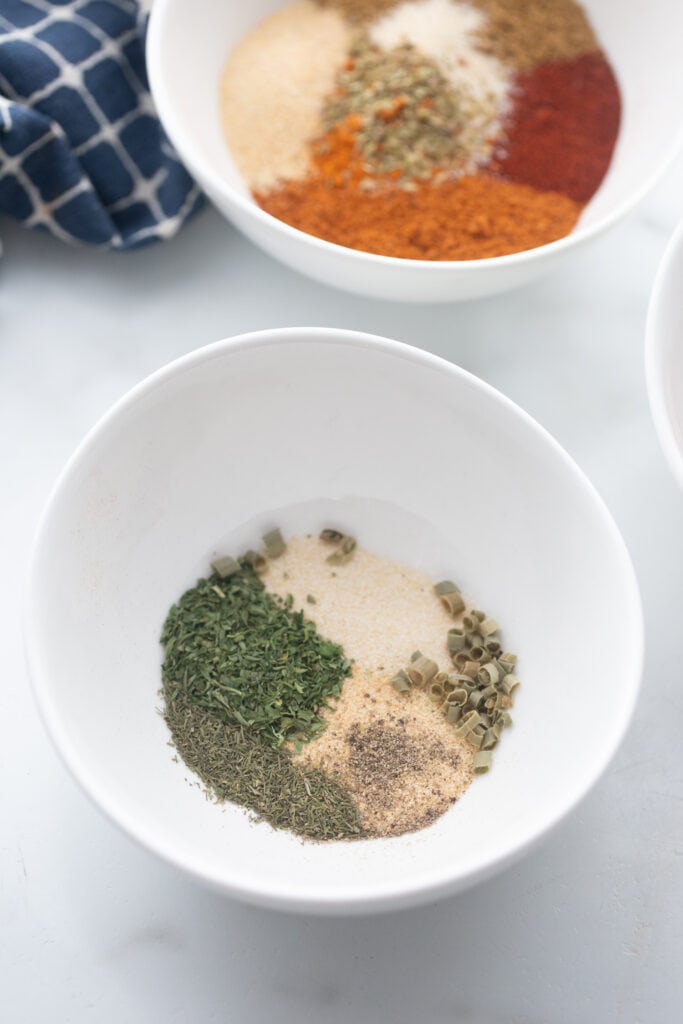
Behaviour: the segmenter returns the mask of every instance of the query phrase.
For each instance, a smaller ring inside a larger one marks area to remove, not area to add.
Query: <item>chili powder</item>
[[[542,65],[529,72],[518,73],[515,80],[515,103],[506,131],[505,156],[497,161],[497,170],[505,178],[540,190],[561,192],[582,205],[589,201],[602,181],[610,164],[620,125],[621,105],[619,89],[614,74],[602,53],[596,51],[571,60]]]
[[[327,178],[315,174],[305,180],[289,182],[266,194],[256,194],[257,201],[267,212],[296,228],[334,243],[379,255],[426,260],[466,260],[500,256],[546,244],[562,237],[572,230],[581,212],[581,206],[566,196],[480,175],[439,184],[422,183],[412,191],[388,188],[370,193],[360,191],[352,178],[332,185]]]

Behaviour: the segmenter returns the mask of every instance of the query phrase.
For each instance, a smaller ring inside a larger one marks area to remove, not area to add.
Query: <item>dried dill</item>
[[[263,743],[248,730],[225,723],[214,714],[183,698],[174,699],[167,683],[164,688],[166,703],[164,716],[171,732],[174,744],[186,765],[200,778],[211,794],[221,801],[229,801],[253,811],[259,819],[312,840],[332,840],[362,838],[363,832],[357,807],[349,791],[318,769],[295,766],[287,750],[277,750]]]
[[[224,579],[216,575],[201,580],[172,607],[164,624],[161,640],[165,650],[162,677],[168,700],[182,698],[211,712],[221,720],[250,730],[266,745],[276,748],[289,741],[307,742],[320,733],[325,724],[320,712],[340,693],[345,677],[350,674],[350,665],[341,647],[320,637],[313,623],[291,608],[292,601],[268,593],[254,570],[243,560],[241,571]]]

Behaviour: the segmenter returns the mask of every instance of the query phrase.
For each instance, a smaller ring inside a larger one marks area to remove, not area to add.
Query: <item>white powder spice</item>
[[[294,599],[294,608],[303,609],[316,624],[321,634],[342,645],[348,657],[370,672],[391,676],[406,665],[416,648],[435,661],[441,671],[453,671],[446,643],[448,629],[455,623],[435,595],[432,581],[426,574],[358,547],[349,562],[342,566],[332,566],[325,561],[333,548],[316,537],[288,538],[285,554],[271,562],[263,579],[267,589],[284,597],[291,593]],[[309,595],[315,599],[315,604],[309,603]]]
[[[301,0],[276,12],[262,22],[234,48],[225,66],[221,83],[221,105],[224,134],[235,163],[250,189],[269,189],[281,181],[305,177],[309,167],[309,142],[321,132],[320,118],[323,102],[334,86],[336,75],[347,57],[352,29],[337,11],[320,7],[311,0]]]

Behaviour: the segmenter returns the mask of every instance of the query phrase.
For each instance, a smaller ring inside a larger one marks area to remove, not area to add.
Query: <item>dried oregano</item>
[[[338,77],[336,90],[323,109],[323,122],[326,131],[349,117],[357,118],[356,145],[365,163],[368,177],[362,182],[363,187],[372,187],[387,176],[394,178],[404,187],[414,188],[413,180],[432,178],[435,173],[458,173],[468,166],[472,155],[460,132],[472,111],[463,109],[463,98],[456,93],[435,62],[408,44],[389,50],[382,50],[373,45],[366,34],[358,34],[352,47],[348,66]]]

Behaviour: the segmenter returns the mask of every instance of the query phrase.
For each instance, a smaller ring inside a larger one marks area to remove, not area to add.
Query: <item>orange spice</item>
[[[261,206],[273,216],[305,232],[340,245],[380,255],[425,260],[468,260],[500,256],[544,245],[565,236],[574,228],[583,206],[560,193],[541,192],[529,186],[508,182],[483,174],[435,184],[428,181],[413,185],[413,191],[375,181],[377,188],[366,192],[357,187],[367,175],[354,147],[353,131],[347,122],[334,127],[316,148],[311,174],[304,180],[288,182],[271,191],[254,195]]]
[[[286,182],[268,192],[255,193],[256,201],[270,214],[302,231],[340,245],[380,255],[425,260],[471,260],[501,256],[547,244],[568,234],[574,227],[584,206],[565,195],[503,180],[491,175],[479,174],[454,180],[440,181],[438,174],[430,181],[413,182],[408,190],[395,183],[400,173],[371,177],[356,145],[356,134],[364,122],[358,114],[349,114],[313,144],[310,174],[305,179]]]
[[[351,114],[336,124],[319,140],[314,144],[312,153],[313,177],[331,185],[339,185],[350,183],[356,186],[367,175],[364,166],[356,147],[356,134],[362,125],[362,118],[355,114]]]

